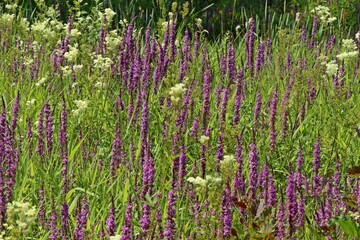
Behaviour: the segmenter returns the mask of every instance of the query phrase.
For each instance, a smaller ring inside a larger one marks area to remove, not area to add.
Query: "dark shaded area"
[[[209,37],[213,38],[229,30],[233,32],[238,24],[243,30],[245,21],[251,16],[257,16],[262,23],[260,30],[265,33],[269,31],[271,24],[276,24],[281,14],[286,13],[290,13],[294,15],[298,12],[309,11],[315,6],[321,4],[320,1],[304,0],[202,0],[194,0],[192,1],[178,0],[177,3],[176,13],[178,20],[185,22],[194,22],[196,18],[202,18],[204,28],[210,32]],[[167,20],[168,14],[171,10],[173,1],[167,0],[103,0],[98,2],[103,4],[104,8],[111,7],[117,14],[115,20],[115,25],[122,19],[133,20],[136,25],[143,27],[148,26],[156,27],[158,20],[162,18]],[[360,13],[359,9],[360,3],[356,0],[328,0],[327,3],[330,7],[333,14],[337,16],[342,16],[341,22],[347,29],[351,27],[351,31],[356,31],[360,23]],[[74,5],[74,0],[45,0],[47,5],[57,4],[61,13],[60,17],[62,21],[66,21],[69,14],[69,8]],[[22,0],[21,3],[25,12],[26,17],[32,18],[36,12],[36,5],[34,0]],[[87,5],[82,7],[82,10],[90,12],[91,8],[96,6],[96,1],[92,0],[83,0]],[[187,1],[190,13],[182,20],[181,13],[183,6]],[[274,23],[271,22],[275,13]]]

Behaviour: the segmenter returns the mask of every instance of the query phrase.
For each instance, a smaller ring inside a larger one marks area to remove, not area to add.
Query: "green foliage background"
[[[329,0],[325,1],[301,0],[220,0],[211,0],[193,1],[177,0],[177,7],[176,12],[180,17],[183,5],[188,4],[189,10],[189,14],[181,20],[186,23],[194,22],[195,18],[202,18],[204,28],[209,31],[209,37],[213,39],[219,35],[229,30],[234,32],[237,25],[245,29],[244,23],[251,16],[256,17],[264,23],[261,27],[262,32],[269,33],[272,27],[281,21],[281,16],[286,13],[294,15],[298,12],[308,12],[316,6],[321,4],[329,7],[331,11],[335,16],[339,16],[339,23],[346,29],[356,31],[360,23],[360,3],[355,0]],[[134,20],[137,25],[144,27],[148,25],[155,27],[159,20],[166,19],[169,12],[171,12],[173,0],[83,0],[88,5],[81,8],[85,11],[90,11],[92,7],[102,5],[104,8],[109,7],[116,11],[116,16],[115,23],[118,23],[120,19]],[[74,5],[73,0],[44,0],[47,6],[57,4],[61,12],[60,20],[65,21],[71,11],[71,7]],[[34,0],[23,0],[18,4],[22,6],[26,17],[32,19],[36,14],[36,5]]]

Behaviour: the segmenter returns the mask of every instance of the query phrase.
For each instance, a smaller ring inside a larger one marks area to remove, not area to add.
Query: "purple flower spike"
[[[124,240],[131,239],[131,234],[132,222],[131,224],[132,218],[132,212],[133,206],[130,198],[130,202],[128,204],[126,212],[125,217],[124,225],[122,227],[122,231],[121,240]]]
[[[147,204],[143,204],[142,213],[142,218],[140,220],[140,225],[142,229],[143,233],[143,239],[147,239],[147,235],[150,227],[150,208]]]
[[[249,171],[250,185],[249,196],[251,199],[255,199],[256,197],[256,193],[258,177],[258,156],[257,147],[255,143],[250,144],[250,146],[251,150],[249,154]]]
[[[278,93],[279,92],[275,91],[272,98],[270,108],[270,129],[270,150],[273,151],[275,150],[276,138],[276,130],[275,126],[276,116],[277,107],[278,99]]]
[[[116,227],[115,212],[115,207],[112,199],[112,206],[111,206],[109,215],[106,221],[107,228],[106,229],[109,236],[114,236],[116,231]]]

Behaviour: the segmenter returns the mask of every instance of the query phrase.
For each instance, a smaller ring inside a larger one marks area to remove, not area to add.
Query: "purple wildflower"
[[[250,146],[251,152],[250,150],[249,157],[249,171],[250,185],[249,196],[251,199],[255,199],[256,198],[256,194],[258,175],[258,156],[257,147],[255,143],[251,143]]]
[[[236,125],[238,124],[240,116],[240,110],[242,103],[242,82],[244,74],[244,72],[242,68],[238,73],[237,76],[236,90],[234,102],[234,109],[233,124]]]
[[[165,239],[169,240],[173,240],[174,238],[175,223],[174,219],[176,216],[176,212],[175,208],[176,202],[176,197],[175,190],[173,189],[171,189],[168,194],[168,206],[167,215],[166,228],[164,232]]]
[[[142,229],[143,233],[143,239],[147,239],[147,234],[149,230],[150,226],[150,208],[147,204],[143,204],[142,212],[142,216],[140,220],[140,225]]]
[[[235,50],[233,44],[231,43],[229,47],[227,55],[228,61],[228,75],[231,82],[233,82],[235,80],[236,70],[235,53]]]
[[[260,114],[262,103],[262,97],[260,91],[258,91],[256,99],[256,104],[254,110],[254,120],[256,126],[258,119],[258,118]]]
[[[113,200],[112,199],[112,204],[110,210],[109,215],[106,221],[107,228],[106,229],[108,233],[109,236],[114,236],[116,231],[116,227],[115,212],[115,208]]]
[[[295,232],[295,226],[297,215],[298,208],[296,199],[296,195],[295,182],[294,175],[295,174],[291,173],[290,174],[288,177],[286,191],[287,204],[286,209],[287,207],[288,222],[290,227],[289,230],[290,236],[294,236],[293,235]]]
[[[131,224],[132,218],[132,212],[133,206],[130,199],[129,203],[128,204],[126,212],[125,217],[124,225],[122,227],[122,231],[121,240],[124,240],[131,239],[131,232],[132,222]]]
[[[225,238],[229,238],[231,237],[232,217],[232,212],[231,205],[232,207],[231,192],[229,187],[228,185],[225,189],[221,198],[222,200],[222,210],[221,214],[223,229],[223,235]]]
[[[279,208],[278,213],[276,217],[277,222],[276,227],[276,238],[280,240],[285,238],[285,215],[285,206],[283,202],[281,202]]]
[[[264,42],[261,41],[259,44],[258,48],[257,53],[255,64],[255,74],[258,75],[260,71],[264,64]]]
[[[279,92],[275,91],[272,98],[270,108],[270,124],[269,122],[270,128],[270,150],[273,151],[275,150],[276,136],[276,127],[275,129],[276,114],[278,99],[278,93]]]

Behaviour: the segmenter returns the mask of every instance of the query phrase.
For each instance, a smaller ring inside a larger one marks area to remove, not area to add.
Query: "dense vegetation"
[[[85,6],[78,0],[67,5],[66,22],[58,6],[41,0],[34,2],[9,2],[1,5],[0,20],[0,93],[2,97],[0,124],[0,239],[303,239],[360,239],[360,98],[359,65],[360,29],[354,29],[359,20],[357,15],[345,19],[342,14],[356,5],[349,1],[343,8],[299,5],[300,12],[288,13],[285,4],[279,14],[262,17],[248,7],[238,12],[233,9],[231,24],[224,21],[207,22],[205,15],[210,11],[217,11],[210,2],[199,8],[186,2],[172,3],[161,1],[153,2],[154,15],[133,11],[134,16],[126,19],[117,9],[115,0]],[[215,38],[209,28],[221,27]],[[278,10],[275,3],[269,0],[270,11]],[[294,10],[296,5],[290,3],[289,8]]]

